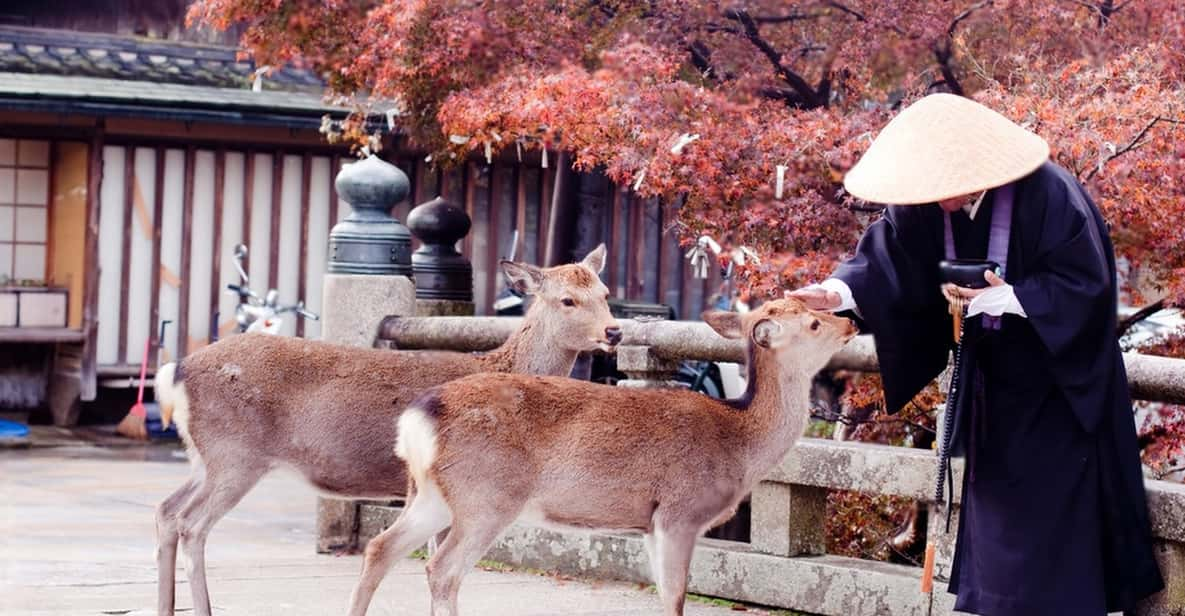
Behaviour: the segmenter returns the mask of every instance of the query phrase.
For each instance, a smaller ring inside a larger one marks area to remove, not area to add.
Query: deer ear
[[[781,324],[769,319],[762,319],[753,327],[752,338],[754,343],[763,348],[771,348],[773,339],[781,333],[783,328]]]
[[[544,273],[537,267],[524,263],[518,263],[504,260],[500,263],[502,271],[510,285],[515,291],[525,294],[535,294],[539,292],[544,280]]]
[[[602,243],[587,255],[580,263],[598,275],[603,271],[605,263],[606,251],[606,245]]]
[[[702,314],[702,319],[720,335],[725,338],[734,339],[738,339],[743,337],[743,332],[741,318],[738,313],[725,311],[707,311]]]

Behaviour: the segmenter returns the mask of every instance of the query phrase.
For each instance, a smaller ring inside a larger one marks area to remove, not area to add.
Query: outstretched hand
[[[842,301],[838,293],[818,287],[808,287],[796,290],[784,292],[784,297],[788,299],[792,298],[803,302],[809,309],[822,311],[833,310],[839,307]]]
[[[949,283],[942,285],[942,291],[947,300],[952,302],[958,299],[970,300],[986,291],[989,288],[1001,286],[1006,283],[1002,278],[992,271],[989,270],[984,272],[984,278],[988,282],[989,287],[974,289],[963,287]]]

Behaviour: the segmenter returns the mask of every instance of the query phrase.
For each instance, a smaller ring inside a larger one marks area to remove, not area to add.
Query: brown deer
[[[516,520],[575,528],[642,532],[666,616],[682,615],[690,559],[697,539],[708,529],[729,519],[751,487],[785,456],[808,422],[811,378],[857,331],[847,319],[808,310],[795,299],[769,302],[752,313],[708,312],[703,317],[722,337],[748,339],[749,386],[744,397],[724,402],[685,390],[626,389],[550,377],[483,374],[462,378],[428,391],[400,416],[396,454],[405,461],[417,487],[416,497],[393,525],[367,545],[362,576],[352,596],[351,616],[363,616],[373,593],[391,565],[447,526],[449,534],[427,565],[433,616],[456,616],[459,583],[504,529]]]
[[[567,376],[579,352],[614,347],[623,334],[607,307],[608,290],[597,276],[604,266],[605,248],[602,244],[579,263],[545,269],[502,261],[502,270],[515,289],[535,296],[519,330],[499,348],[483,355],[443,352],[365,349],[270,335],[244,334],[222,340],[158,371],[156,386],[165,425],[174,417],[194,465],[190,479],[157,507],[158,615],[173,615],[177,542],[184,547],[195,615],[210,616],[211,610],[205,574],[204,547],[209,530],[269,471],[280,466],[293,469],[328,496],[385,499],[401,496],[408,487],[404,464],[392,454],[399,412],[426,389],[466,375],[482,372],[512,372]]]

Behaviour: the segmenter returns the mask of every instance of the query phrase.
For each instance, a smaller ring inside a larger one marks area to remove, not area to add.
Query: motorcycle
[[[319,320],[319,315],[305,309],[303,299],[292,305],[279,305],[279,295],[276,289],[269,289],[261,299],[249,286],[249,278],[243,266],[243,260],[248,254],[248,248],[243,244],[237,244],[234,249],[235,266],[240,276],[241,284],[228,284],[227,289],[239,296],[239,303],[236,307],[235,318],[239,332],[258,332],[275,335],[279,333],[283,325],[283,314],[292,313],[310,320]]]

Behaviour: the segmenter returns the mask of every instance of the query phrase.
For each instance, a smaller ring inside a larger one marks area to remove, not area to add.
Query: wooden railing
[[[751,498],[751,542],[704,540],[692,564],[691,592],[815,613],[854,616],[869,614],[950,614],[954,601],[940,582],[931,595],[920,592],[920,568],[825,554],[823,533],[827,491],[842,490],[907,497],[929,508],[931,521],[946,518],[943,504],[931,502],[936,470],[932,451],[805,438],[755,489]],[[640,539],[628,536],[554,532],[518,526],[500,540],[490,558],[533,568],[648,582],[649,574]],[[741,342],[722,339],[701,322],[641,321],[624,320],[624,338],[617,355],[618,368],[639,385],[662,386],[681,359],[742,362],[745,351]],[[1146,487],[1157,551],[1169,587],[1141,607],[1142,615],[1185,615],[1185,485],[1147,479]],[[378,335],[380,344],[402,349],[421,348],[479,351],[497,347],[519,324],[515,318],[430,317],[390,318],[383,322]],[[1125,361],[1134,398],[1185,404],[1185,361],[1127,353]],[[861,336],[833,358],[830,367],[862,371],[878,370],[872,341]],[[938,548],[936,578],[945,580],[953,553],[954,533],[944,533],[944,524],[930,523],[927,540]],[[361,506],[359,539],[365,540],[391,521],[396,510],[365,504]],[[953,515],[957,516],[959,496],[956,491]]]

